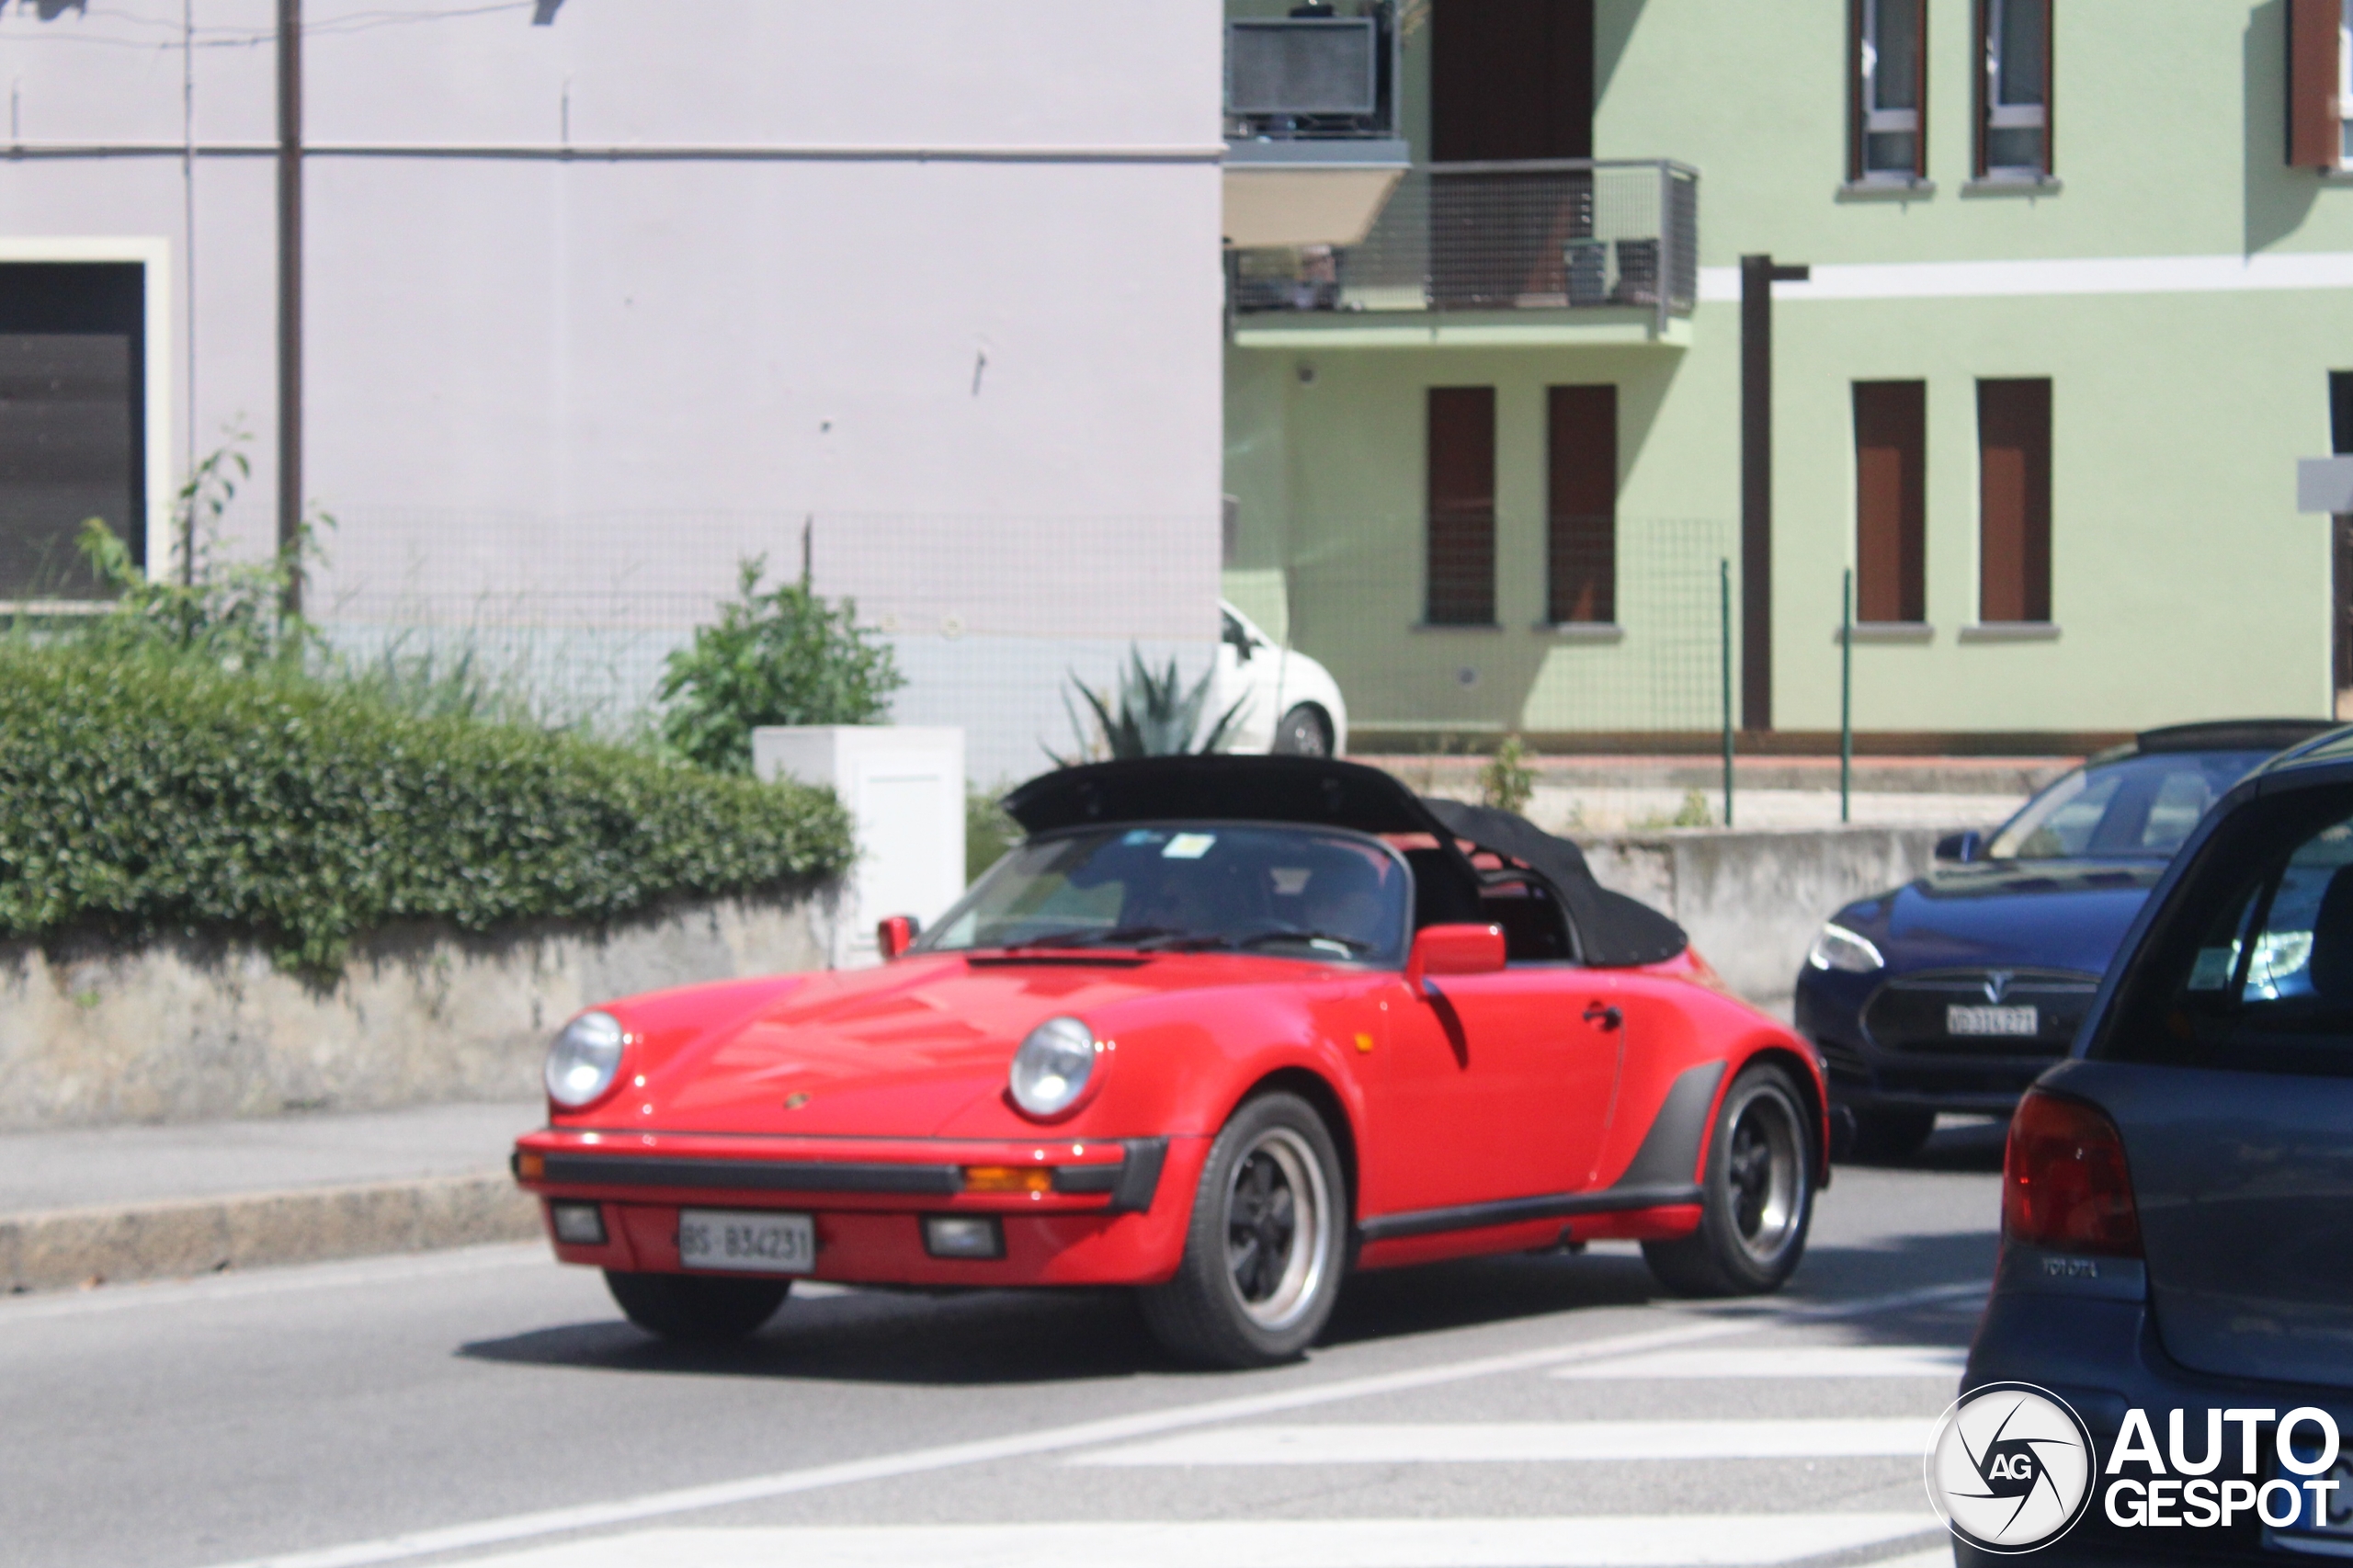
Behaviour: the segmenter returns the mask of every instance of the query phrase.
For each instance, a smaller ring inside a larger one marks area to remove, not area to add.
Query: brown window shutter
[[[1615,512],[1618,480],[1618,388],[1613,384],[1551,387],[1548,391],[1548,619],[1554,623],[1611,623],[1615,621]]]
[[[2055,174],[2055,108],[2057,72],[2055,47],[2055,15],[2060,0],[2046,0],[2043,9],[2044,33],[2043,66],[2044,72],[2043,91],[2044,97],[2043,171],[2046,176]]]
[[[1848,111],[1847,179],[1851,183],[1862,180],[1866,108],[1863,55],[1865,30],[1864,8],[1870,0],[1848,0],[1848,35],[1847,57]]]
[[[1980,620],[1986,622],[2049,622],[2052,618],[2052,383],[2048,379],[1984,380],[1977,383],[1980,449]]]
[[[2334,170],[2340,162],[2341,140],[2336,97],[2340,73],[2340,7],[2337,0],[2288,0],[2288,164],[2292,166]]]
[[[1927,62],[1930,51],[1927,0],[1915,0],[1914,10],[1915,95],[1917,128],[1915,133],[1915,177],[1927,178],[1929,117],[1928,80]]]
[[[1427,404],[1427,492],[1426,621],[1442,625],[1489,625],[1495,622],[1495,389],[1491,387],[1429,388]]]
[[[1983,178],[1988,171],[1987,133],[1992,100],[1989,60],[1993,22],[1992,6],[1999,0],[1975,0],[1973,28],[1974,51],[1971,74],[1975,84],[1972,97],[1973,128],[1972,134],[1972,177]]]
[[[1918,381],[1854,382],[1857,502],[1857,618],[1859,621],[1919,623],[1926,620],[1925,564],[1925,383]]]

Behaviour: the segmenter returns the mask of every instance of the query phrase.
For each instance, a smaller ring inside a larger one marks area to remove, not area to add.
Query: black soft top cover
[[[1515,813],[1416,796],[1391,773],[1330,758],[1211,755],[1098,763],[1049,772],[1017,788],[1003,802],[1007,812],[1030,834],[1122,821],[1215,820],[1302,823],[1375,834],[1428,834],[1460,860],[1459,839],[1525,867],[1557,896],[1571,917],[1583,961],[1597,967],[1626,967],[1663,961],[1684,950],[1688,941],[1677,923],[1631,897],[1599,887],[1576,845],[1543,832]],[[1474,881],[1479,875],[1464,860],[1462,870]]]

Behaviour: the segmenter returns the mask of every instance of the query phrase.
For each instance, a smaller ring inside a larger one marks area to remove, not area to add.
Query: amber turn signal
[[[993,1166],[970,1166],[963,1169],[963,1188],[969,1192],[1020,1193],[1042,1193],[1051,1190],[1052,1180],[1051,1169],[1042,1167]]]
[[[531,1180],[540,1179],[544,1172],[544,1158],[540,1153],[529,1152],[519,1152],[516,1158],[515,1167],[517,1176],[521,1179]]]

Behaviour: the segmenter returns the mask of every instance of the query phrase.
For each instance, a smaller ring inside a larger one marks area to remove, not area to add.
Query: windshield
[[[1995,834],[1987,851],[1988,858],[2025,860],[2115,857],[2170,858],[2214,801],[2271,754],[2258,751],[2148,754],[2080,767],[2046,788]]]
[[[1150,950],[1252,950],[1281,956],[1393,964],[1403,961],[1411,901],[1409,872],[1399,855],[1377,840],[1345,832],[1212,823],[1131,826],[1057,835],[1026,844],[999,862],[915,946],[926,952],[981,949],[1107,947]]]

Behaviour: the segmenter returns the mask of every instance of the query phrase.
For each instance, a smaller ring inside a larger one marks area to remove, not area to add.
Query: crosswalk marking
[[[1899,1456],[1915,1460],[1925,1453],[1936,1421],[1926,1418],[1326,1424],[1240,1426],[1195,1431],[1074,1455],[1064,1462],[1090,1466],[1226,1466],[1591,1461]]]
[[[1963,1369],[1967,1351],[1960,1346],[1916,1345],[1808,1346],[1738,1349],[1701,1348],[1660,1351],[1555,1369],[1551,1376],[1579,1381],[1880,1378],[1928,1378],[1956,1381]]]
[[[1899,1542],[1927,1542],[1942,1527],[1924,1507],[1920,1513],[1209,1521],[781,1528],[646,1531],[576,1541],[474,1562],[469,1568],[1098,1568],[1109,1562],[1123,1568],[1756,1568]]]

